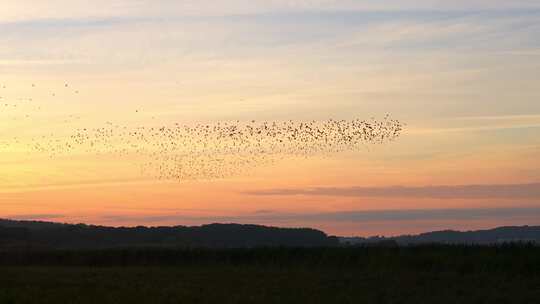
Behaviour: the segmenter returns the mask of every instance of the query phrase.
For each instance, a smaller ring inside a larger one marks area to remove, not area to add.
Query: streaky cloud
[[[96,217],[99,221],[116,224],[131,223],[155,224],[172,223],[182,225],[189,223],[275,223],[285,224],[289,223],[308,222],[318,223],[325,222],[359,222],[372,223],[379,222],[436,221],[463,221],[486,220],[521,220],[540,219],[540,207],[503,207],[499,208],[461,208],[447,209],[399,209],[377,210],[354,210],[334,212],[314,212],[310,213],[288,212],[265,210],[265,212],[257,212],[225,216],[200,216],[177,213],[146,215],[122,214],[109,214]]]
[[[20,220],[48,220],[59,219],[65,216],[61,214],[59,214],[39,213],[37,214],[23,214],[9,215],[4,217],[6,218]]]
[[[284,188],[242,192],[245,194],[257,196],[325,196],[348,197],[377,197],[400,198],[423,198],[446,199],[533,199],[540,198],[540,183],[528,183],[526,184],[486,184],[426,186],[417,187],[401,186],[379,187],[364,187],[360,186],[346,187],[318,187],[303,189],[286,189]]]

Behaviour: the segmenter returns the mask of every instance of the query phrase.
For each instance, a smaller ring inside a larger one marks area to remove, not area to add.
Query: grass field
[[[19,259],[10,265],[9,261],[14,255],[0,255],[0,303],[299,303],[531,303],[538,303],[540,299],[540,248],[530,247],[491,248],[483,247],[445,247],[414,248],[333,248],[299,249],[209,250],[131,250],[33,253],[31,257],[19,254]],[[41,260],[33,258],[41,256]]]

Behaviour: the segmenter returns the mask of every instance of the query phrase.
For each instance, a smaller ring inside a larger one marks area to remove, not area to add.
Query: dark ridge
[[[404,235],[392,237],[337,237],[329,236],[319,230],[308,228],[283,228],[254,225],[230,224],[213,224],[198,226],[148,227],[113,227],[79,224],[68,224],[37,221],[23,221],[0,219],[0,250],[5,250],[21,248],[30,249],[101,249],[138,247],[143,248],[155,247],[160,248],[243,248],[266,247],[322,247],[345,246],[375,246],[388,247],[431,244],[478,245],[494,245],[506,243],[523,243],[540,244],[540,226],[500,227],[494,229],[462,232],[450,230],[428,232],[416,235]]]
[[[190,227],[186,226],[162,227],[111,227],[80,224],[66,224],[36,221],[26,221],[4,220],[0,219],[0,248],[7,249],[12,248],[55,249],[96,249],[138,247],[223,248],[280,247],[306,247],[335,246],[339,244],[337,237],[329,237],[323,231],[307,228],[282,228],[253,225],[227,224],[214,224]]]
[[[487,230],[467,231],[460,231],[448,230],[428,232],[415,235],[404,235],[392,237],[377,237],[379,236],[365,238],[359,237],[346,237],[340,238],[341,244],[355,245],[392,244],[400,245],[441,244],[479,245],[494,245],[506,243],[525,243],[540,244],[540,226],[507,226]]]

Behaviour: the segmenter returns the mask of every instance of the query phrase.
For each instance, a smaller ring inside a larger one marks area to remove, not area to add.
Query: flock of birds
[[[73,155],[90,154],[115,156],[138,164],[141,174],[159,179],[175,180],[213,179],[233,176],[255,166],[266,165],[285,158],[298,157],[307,158],[316,156],[327,157],[339,152],[363,149],[369,144],[381,144],[398,138],[403,128],[403,124],[387,115],[381,120],[369,119],[310,121],[239,121],[202,124],[184,124],[176,123],[157,126],[142,125],[138,126],[130,126],[108,121],[99,127],[76,128],[65,130],[59,134],[49,133],[24,139],[14,138],[0,141],[6,147],[16,144],[23,145],[25,150],[33,155],[37,153],[53,158],[68,158]],[[73,115],[69,115],[69,119],[80,118]],[[138,113],[140,109],[132,111]]]

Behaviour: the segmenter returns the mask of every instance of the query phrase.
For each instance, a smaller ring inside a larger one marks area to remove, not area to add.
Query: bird
[[[255,167],[270,166],[285,159],[328,157],[347,151],[356,151],[369,145],[384,144],[399,138],[404,127],[403,123],[392,118],[386,113],[382,119],[341,119],[329,118],[325,120],[259,120],[252,118],[242,121],[238,119],[225,121],[185,123],[178,121],[163,124],[155,114],[146,124],[127,125],[111,119],[89,125],[80,118],[85,117],[76,113],[68,113],[61,117],[62,127],[58,132],[51,132],[46,129],[36,131],[37,135],[27,138],[0,138],[3,147],[24,144],[28,152],[42,154],[50,159],[85,154],[100,156],[105,155],[128,161],[138,167],[138,173],[160,180],[209,180],[225,178],[249,172]],[[32,119],[36,113],[46,109],[47,104],[36,103],[33,98],[7,99],[3,95],[0,114],[17,119]],[[135,114],[143,111],[139,108],[134,108]]]

